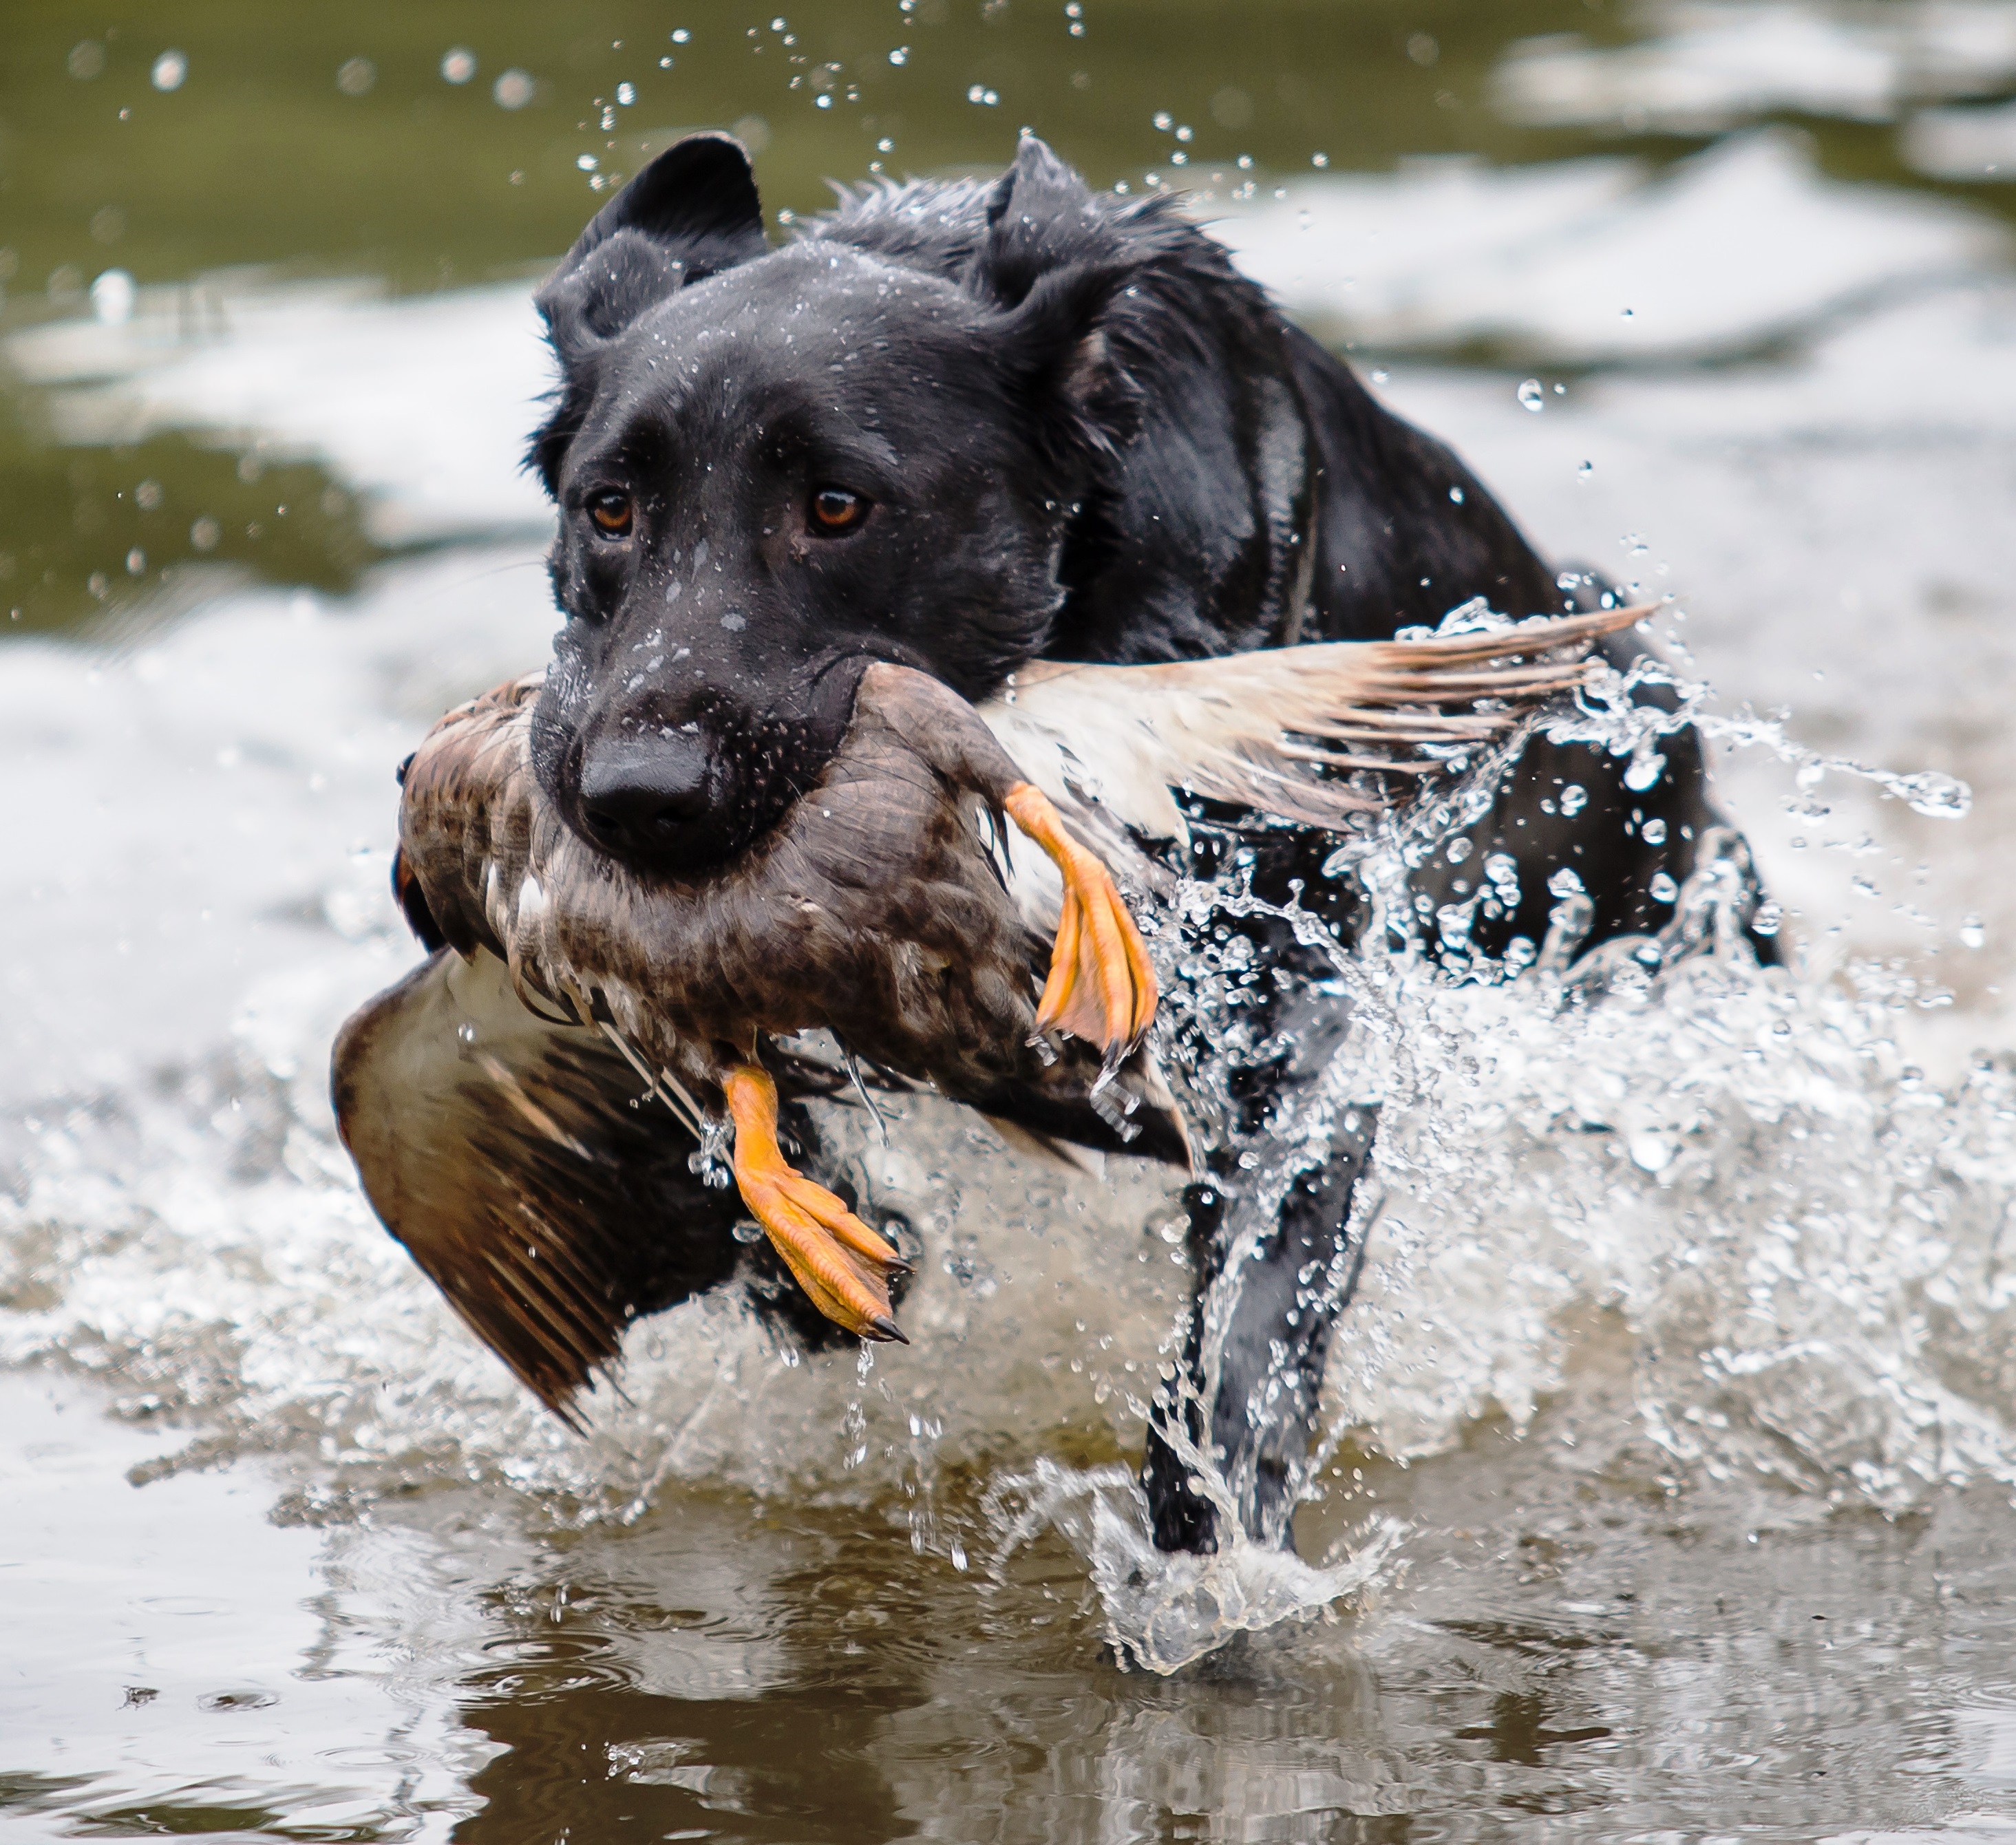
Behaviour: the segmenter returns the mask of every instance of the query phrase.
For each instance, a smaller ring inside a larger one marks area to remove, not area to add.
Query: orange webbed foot
[[[740,1065],[729,1074],[723,1086],[736,1132],[732,1166],[742,1196],[809,1298],[825,1316],[864,1340],[909,1343],[892,1316],[887,1283],[891,1275],[909,1271],[882,1239],[846,1207],[837,1196],[799,1174],[785,1160],[777,1140],[778,1096],[772,1079],[758,1065]]]
[[[1136,1045],[1153,1019],[1158,997],[1157,981],[1143,942],[1106,865],[1069,834],[1054,804],[1031,784],[1022,782],[1010,789],[1003,805],[1016,825],[1055,861],[1063,877],[1064,899],[1049,976],[1038,1006],[1038,1030],[1061,1030],[1099,1046],[1111,1060]]]

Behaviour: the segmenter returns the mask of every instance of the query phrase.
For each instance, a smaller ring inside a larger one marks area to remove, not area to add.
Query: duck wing
[[[1337,831],[1359,816],[1402,804],[1424,779],[1460,767],[1466,753],[1507,734],[1545,700],[1583,683],[1596,641],[1645,619],[1653,604],[1405,641],[1316,643],[1192,661],[1119,666],[1039,662],[1021,670],[1007,689],[978,710],[1022,773],[1075,818],[1093,804],[1150,839],[1187,836],[1178,789],[1301,824]]]
[[[632,1320],[729,1277],[740,1252],[728,1230],[742,1210],[733,1197],[707,1191],[687,1163],[694,1140],[657,1110],[638,1106],[646,1085],[613,1045],[588,1030],[549,1023],[522,1005],[504,963],[481,948],[466,958],[445,948],[351,1016],[337,1038],[331,1090],[340,1131],[374,1210],[474,1332],[549,1409],[577,1430],[585,1426],[572,1399],[617,1361],[623,1330]]]

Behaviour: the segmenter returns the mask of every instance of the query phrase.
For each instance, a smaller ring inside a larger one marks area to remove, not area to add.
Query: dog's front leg
[[[1355,1192],[1372,1145],[1377,1111],[1364,1106],[1342,1110],[1332,1124],[1326,1157],[1303,1162],[1286,1181],[1231,1187],[1211,1179],[1191,1186],[1186,1196],[1197,1282],[1179,1385],[1165,1394],[1150,1429],[1143,1476],[1157,1548],[1204,1553],[1219,1549],[1224,1506],[1200,1487],[1198,1459],[1206,1458],[1247,1537],[1270,1546],[1293,1548],[1291,1518],[1305,1482],[1330,1338],[1355,1283],[1360,1253],[1347,1239]]]
[[[1283,919],[1251,915],[1222,918],[1226,933],[1245,936],[1269,977],[1226,990],[1237,998],[1214,1023],[1225,1038],[1238,1036],[1237,1019],[1266,1055],[1222,1072],[1229,1110],[1206,1177],[1186,1192],[1195,1283],[1180,1372],[1157,1398],[1142,1475],[1158,1548],[1202,1553],[1219,1549],[1228,1516],[1256,1542],[1291,1548],[1290,1520],[1304,1484],[1330,1336],[1355,1282],[1359,1252],[1347,1244],[1354,1196],[1371,1149],[1377,1111],[1336,1100],[1336,1066],[1352,1023],[1350,1002],[1336,990],[1330,957],[1298,942]]]

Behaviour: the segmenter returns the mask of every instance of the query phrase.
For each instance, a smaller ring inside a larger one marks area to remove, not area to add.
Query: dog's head
[[[1097,238],[1096,207],[1081,182],[1033,139],[986,201],[986,226],[962,273],[949,279],[833,237],[766,248],[758,195],[743,150],[725,136],[696,135],[661,155],[596,216],[538,297],[562,369],[553,411],[531,453],[560,511],[551,572],[567,621],[535,720],[534,757],[542,785],[577,832],[642,869],[683,877],[731,857],[772,823],[824,767],[848,725],[859,674],[873,659],[913,665],[976,697],[1039,650],[1064,595],[1058,570],[1066,527],[1126,433],[1131,390],[1100,330],[1101,314],[1125,276]]]

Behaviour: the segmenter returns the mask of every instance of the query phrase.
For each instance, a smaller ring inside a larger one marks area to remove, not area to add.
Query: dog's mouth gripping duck
[[[1185,835],[1185,799],[1199,797],[1302,826],[1344,830],[1511,732],[1537,704],[1582,682],[1593,644],[1651,613],[1640,606],[1399,642],[1319,643],[1190,662],[1128,667],[1036,663],[977,707],[925,673],[880,662],[866,667],[841,748],[778,822],[732,861],[689,879],[642,871],[599,853],[557,815],[531,768],[530,731],[541,674],[505,685],[441,718],[404,771],[396,886],[431,958],[353,1016],[337,1041],[333,1081],[338,1121],[373,1207],[474,1330],[551,1409],[578,1426],[578,1394],[617,1361],[623,1327],[654,1304],[655,1278],[681,1228],[663,1220],[664,1182],[693,1145],[725,1149],[743,1202],[821,1314],[866,1340],[900,1339],[889,1284],[904,1268],[890,1242],[787,1159],[779,1130],[779,1094],[836,1091],[865,1065],[879,1082],[929,1086],[1024,1136],[1188,1163],[1185,1109],[1154,1052],[1157,976],[1121,887],[1150,900],[1171,882],[1159,846]],[[839,1071],[801,1040],[818,1030],[839,1045]],[[1011,828],[1040,850],[1013,852]]]

